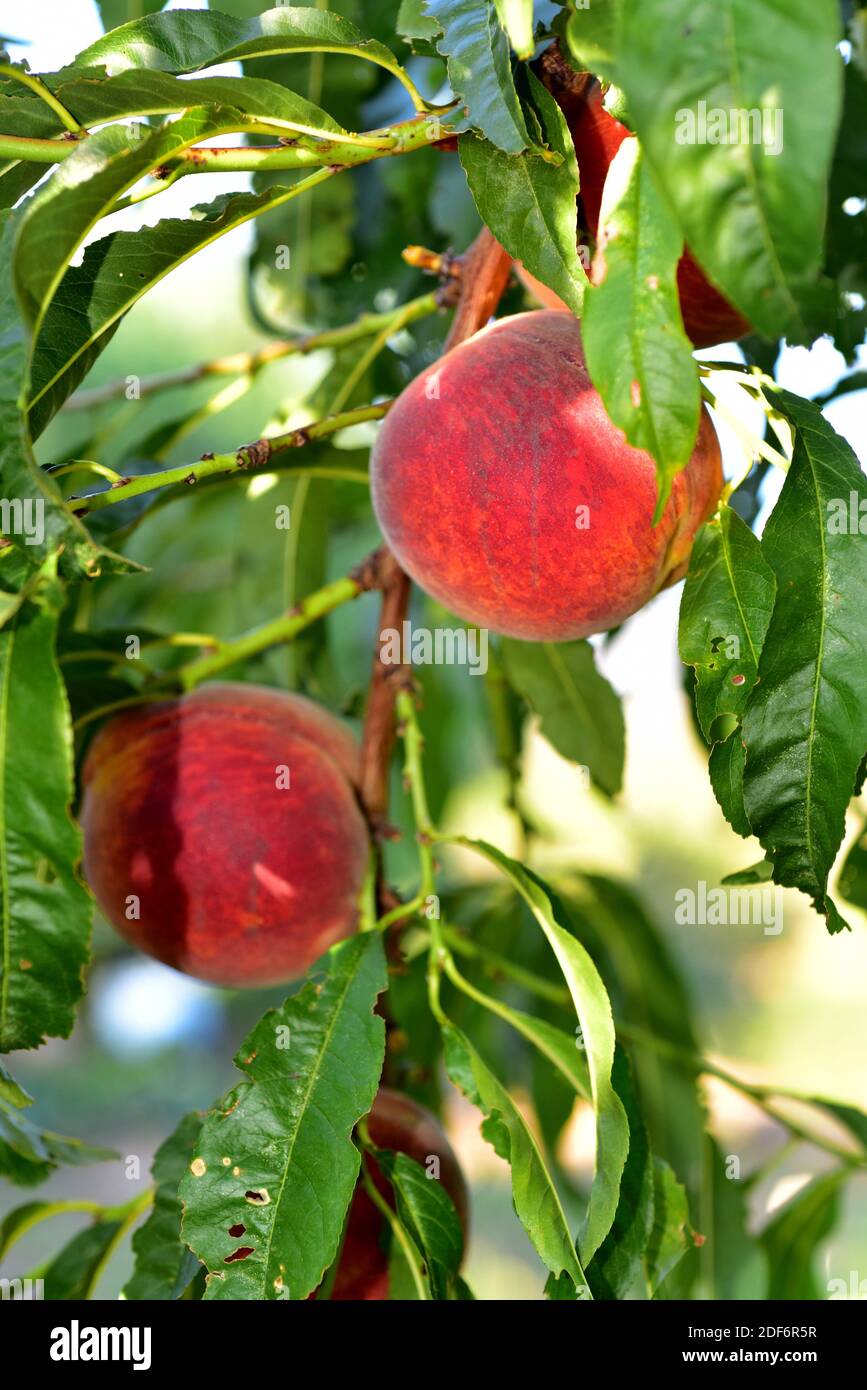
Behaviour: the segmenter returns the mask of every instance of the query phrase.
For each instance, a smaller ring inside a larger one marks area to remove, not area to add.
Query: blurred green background
[[[661,595],[610,641],[597,641],[600,666],[624,698],[628,740],[626,786],[615,804],[601,796],[527,723],[522,754],[521,804],[534,827],[534,863],[555,876],[579,869],[626,880],[649,913],[688,983],[704,1052],[745,1078],[830,1096],[867,1108],[867,937],[863,913],[848,909],[855,930],[833,938],[797,894],[784,894],[784,930],[769,937],[758,927],[676,926],[675,893],[756,862],[762,853],[730,832],[712,796],[675,649],[679,589]],[[464,247],[478,224],[455,157],[430,151],[359,175],[355,190],[330,194],[255,241],[250,228],[233,233],[166,281],[129,315],[86,385],[165,371],[266,344],[264,307],[278,332],[350,320],[364,308],[388,309],[431,286],[398,255],[406,241]],[[34,1195],[123,1201],[144,1183],[154,1150],[186,1109],[207,1107],[234,1079],[232,1055],[247,1029],[281,993],[214,991],[136,955],[98,921],[89,991],[72,1038],[11,1059],[13,1071],[37,1099],[34,1115],[46,1128],[107,1144],[140,1161],[140,1176],[128,1179],[126,1162],[60,1171]],[[229,637],[274,616],[324,579],[342,574],[379,542],[364,486],[273,474],[200,490],[152,512],[123,546],[150,572],[89,587],[69,619],[79,628],[207,632]],[[506,777],[496,764],[483,684],[465,669],[428,668],[421,672],[432,801],[443,828],[481,835],[520,857],[519,826],[506,806]],[[512,1211],[506,1168],[479,1137],[476,1113],[450,1093],[446,1098],[447,1126],[472,1186],[474,1213],[466,1274],[479,1299],[540,1298],[542,1272]],[[323,409],[356,359],[321,353],[268,366],[233,405],[202,417],[160,457],[175,464],[256,438],[270,421],[302,422]],[[228,378],[92,410],[65,410],[39,443],[43,463],[85,455],[128,470],[153,457],[156,443],[197,413]],[[295,650],[275,650],[245,670],[245,678],[306,689],[357,722],[377,630],[377,601],[368,597],[337,613]],[[100,32],[91,0],[48,5],[0,5],[0,31],[34,41],[29,56],[35,68],[58,65]],[[717,1082],[704,1088],[720,1149],[750,1174],[785,1136],[757,1108]],[[440,316],[402,331],[359,381],[353,401],[392,393],[437,352],[447,322]],[[867,1180],[849,1182],[842,1219],[819,1253],[819,1281],[867,1275]],[[829,1159],[818,1151],[801,1145],[749,1194],[754,1229]],[[821,342],[811,351],[785,351],[778,375],[793,390],[816,395],[843,372],[842,358]],[[194,178],[111,223],[128,227],[173,214],[246,181],[241,175],[200,186]],[[578,1106],[558,1144],[563,1171],[580,1196],[592,1172],[592,1129]],[[54,1253],[81,1218],[66,1218],[33,1231],[0,1270],[19,1274]],[[863,394],[852,393],[828,412],[864,459]],[[390,877],[399,890],[413,888],[414,849],[407,835],[389,854]],[[285,238],[293,248],[292,285],[276,283],[265,252]],[[115,1298],[132,1265],[124,1249],[99,1284],[98,1298]],[[482,862],[456,855],[445,864],[452,883],[484,882]],[[264,275],[253,316],[247,280],[251,254]],[[369,127],[393,95],[377,88],[366,96]],[[290,532],[274,528],[274,505],[285,500],[293,508]],[[337,445],[355,450],[368,446],[373,428],[361,427]],[[350,62],[340,69],[348,86],[368,80],[363,68]],[[436,626],[425,599],[416,595],[413,619]],[[498,905],[487,913],[486,940],[497,943]],[[407,824],[397,777],[394,820]],[[731,473],[737,447],[721,427]],[[766,483],[765,514],[779,486],[773,477]],[[6,1189],[2,1212],[25,1198]],[[523,307],[514,289],[507,307]]]

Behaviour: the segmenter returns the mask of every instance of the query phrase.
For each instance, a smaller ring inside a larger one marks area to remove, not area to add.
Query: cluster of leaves
[[[3,956],[0,962],[0,1048],[11,1052],[71,1033],[88,957],[91,905],[76,871],[75,760],[105,708],[184,679],[170,662],[134,672],[122,656],[131,612],[143,643],[171,642],[171,626],[229,638],[234,613],[252,627],[326,584],[334,557],[369,533],[364,450],[321,441],[271,463],[294,517],[291,554],[274,555],[263,545],[261,519],[230,470],[201,484],[192,500],[150,476],[190,432],[189,406],[156,421],[69,402],[131,309],[173,270],[237,226],[254,223],[248,293],[251,316],[270,333],[326,332],[375,307],[369,326],[335,347],[335,366],[304,403],[316,415],[394,394],[442,343],[431,297],[403,316],[418,275],[399,259],[406,242],[466,246],[482,220],[510,254],[584,318],[588,365],[614,422],[657,458],[661,502],[695,442],[701,379],[677,307],[676,270],[684,245],[762,336],[747,344],[751,364],[773,365],[779,341],[808,342],[827,332],[850,359],[865,332],[867,214],[860,205],[866,141],[863,63],[841,60],[832,3],[694,5],[678,0],[599,0],[589,7],[508,0],[402,0],[344,0],[342,13],[233,0],[189,15],[147,0],[144,16],[105,36],[58,73],[0,72],[0,468],[4,498],[44,524],[0,551]],[[391,975],[377,930],[337,945],[286,1002],[257,1023],[236,1054],[242,1079],[204,1115],[187,1115],[155,1157],[153,1210],[136,1234],[128,1298],[302,1299],[329,1283],[362,1164],[363,1128],[387,1059],[381,993],[403,1041],[395,1065],[401,1085],[437,1108],[440,1069],[481,1112],[483,1135],[511,1168],[514,1206],[547,1272],[550,1298],[815,1297],[813,1254],[834,1223],[842,1181],[867,1163],[867,1122],[859,1111],[818,1098],[802,1098],[846,1132],[836,1168],[801,1191],[757,1238],[747,1232],[744,1196],[707,1133],[698,1077],[706,1070],[686,990],[652,922],[623,884],[578,874],[549,885],[487,843],[467,842],[503,886],[443,892],[443,916],[407,934],[406,970]],[[867,747],[862,533],[828,528],[828,504],[843,497],[859,519],[867,511],[862,470],[817,408],[745,372],[793,455],[781,494],[760,540],[736,509],[750,477],[698,536],[683,597],[679,650],[695,674],[695,705],[718,801],[737,832],[758,838],[767,858],[745,877],[801,888],[836,931],[844,924],[827,886]],[[624,729],[620,704],[587,643],[541,644],[495,642],[482,705],[453,716],[454,672],[424,671],[426,768],[409,719],[406,766],[437,814],[467,745],[467,719],[491,731],[513,805],[526,717],[609,798],[623,785]],[[617,229],[602,283],[590,285],[576,246],[577,165],[564,116],[530,60],[556,37],[564,58],[612,83],[621,116],[636,134],[605,192],[604,220]],[[460,1224],[449,1198],[409,1157],[376,1153],[394,1196],[391,1287],[415,1298],[465,1298]],[[208,166],[185,161],[190,149],[241,133],[254,185],[135,231],[100,231],[103,218]],[[338,628],[306,630],[289,655],[289,682],[345,710],[355,708],[371,634]],[[38,1129],[23,1115],[30,1099],[4,1071],[0,1077],[0,1171],[24,1186],[40,1182],[59,1164],[97,1161],[107,1154]],[[774,157],[760,149],[672,142],[676,111],[701,101],[765,110],[771,94],[786,116],[784,146]],[[148,1199],[117,1209],[78,1204],[93,1219],[50,1264],[46,1297],[85,1297]],[[234,593],[158,595],[172,559],[160,512],[168,501],[186,509],[185,562],[225,545]],[[71,507],[66,476],[36,458],[61,431],[78,460],[98,453],[129,500]],[[595,1118],[596,1166],[586,1202],[557,1162],[558,1140],[577,1101]],[[0,1228],[0,1256],[34,1224],[69,1206],[29,1201]],[[263,642],[251,645],[240,675],[286,681],[287,663]],[[864,834],[849,854],[839,891],[867,907]],[[730,1081],[785,1124],[785,1098]],[[126,0],[103,0],[107,29],[127,19]],[[426,945],[446,974],[431,999]],[[447,83],[453,99],[439,107],[418,93]],[[198,75],[230,60],[242,64],[240,77]],[[88,629],[84,596],[96,587],[99,622]],[[38,759],[28,743],[35,706],[41,711]],[[193,411],[195,422],[224,408],[219,396]],[[286,575],[280,603],[271,592],[278,564]],[[393,862],[399,877],[414,871],[402,849]],[[529,1092],[537,1123],[514,1100]],[[458,161],[435,145],[456,138]],[[635,379],[666,388],[632,392]]]

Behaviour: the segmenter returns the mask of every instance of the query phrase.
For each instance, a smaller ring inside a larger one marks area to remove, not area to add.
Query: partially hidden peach
[[[463,1175],[447,1138],[435,1116],[411,1097],[383,1087],[378,1093],[368,1119],[368,1132],[373,1143],[378,1148],[406,1154],[424,1167],[434,1158],[438,1161],[439,1177],[431,1177],[429,1181],[441,1181],[457,1209],[465,1237],[468,1223],[468,1199]],[[330,1298],[340,1301],[381,1301],[389,1298],[387,1228],[382,1215],[360,1182],[352,1200],[345,1236]],[[393,1206],[392,1189],[374,1161],[365,1159],[376,1187],[389,1204]]]
[[[609,166],[625,140],[635,138],[628,129],[604,108],[602,88],[595,82],[584,98],[569,108],[569,127],[575,149],[580,179],[579,205],[581,226],[595,239],[598,234],[603,190]],[[687,248],[679,261],[677,277],[681,311],[685,330],[695,347],[702,348],[737,339],[750,331],[749,323],[710,283]],[[568,308],[555,292],[543,285],[518,263],[516,269],[526,287],[545,308],[564,309]],[[591,271],[591,280],[600,263],[594,259]]]
[[[697,527],[714,511],[723,482],[716,432],[703,408],[697,444],[687,467],[676,476],[660,522],[652,526],[657,492],[655,464],[648,453],[631,447],[610,420],[585,368],[579,324],[570,314],[541,310],[502,319],[449,352],[410,383],[387,415],[371,455],[371,480],[374,505],[384,536],[405,569],[425,591],[466,621],[517,638],[560,642],[610,629],[640,608],[660,589],[684,575]]]
[[[353,734],[331,714],[302,696],[245,684],[214,683],[177,699],[147,703],[115,717],[94,738],[84,762],[82,812],[85,875],[103,914],[132,945],[181,971],[221,985],[257,986],[284,981],[302,974],[329,946],[355,930],[357,900],[368,860],[368,832],[354,792],[360,754]]]

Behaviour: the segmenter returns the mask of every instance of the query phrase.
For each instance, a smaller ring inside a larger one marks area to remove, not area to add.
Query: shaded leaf
[[[586,1281],[560,1200],[535,1140],[511,1097],[463,1035],[451,1025],[443,1029],[446,1066],[450,1079],[487,1117],[482,1126],[483,1135],[496,1151],[511,1167],[513,1205],[517,1215],[543,1262],[553,1275],[566,1274],[575,1288],[586,1289]]]
[[[456,1208],[442,1183],[428,1174],[423,1166],[405,1154],[376,1150],[377,1164],[388,1180],[393,1190],[398,1218],[422,1255],[433,1298],[444,1299],[449,1297],[462,1260],[464,1243],[460,1220]]]
[[[135,1261],[134,1271],[124,1290],[125,1298],[132,1300],[166,1300],[178,1298],[190,1282],[186,1248],[181,1241],[180,1233],[182,1212],[178,1192],[181,1180],[190,1163],[203,1123],[200,1114],[191,1113],[184,1116],[176,1128],[156,1152],[151,1171],[156,1187],[153,1207],[146,1221],[134,1234],[132,1244]]]
[[[460,136],[458,144],[461,162],[478,212],[507,252],[541,282],[553,290],[576,315],[582,312],[587,275],[578,255],[576,243],[576,198],[578,190],[578,171],[573,147],[562,112],[542,85],[530,74],[530,90],[539,112],[548,144],[561,158],[556,164],[533,152],[508,154],[491,142],[468,132]]]
[[[49,1265],[44,1274],[44,1298],[50,1301],[81,1301],[91,1298],[100,1274],[125,1223],[119,1219],[97,1221],[74,1236]]]
[[[77,874],[82,840],[68,810],[73,797],[72,734],[67,698],[53,650],[63,597],[54,565],[48,563],[29,599],[0,632],[0,842],[0,890],[3,902],[0,962],[0,1051],[37,1047],[49,1036],[68,1037],[73,1025],[76,1006],[83,992],[82,972],[89,955],[91,901]],[[34,709],[39,709],[39,758],[31,756]]]
[[[815,1278],[814,1265],[818,1248],[834,1230],[839,1216],[839,1189],[846,1175],[844,1170],[836,1170],[813,1180],[800,1190],[777,1214],[761,1234],[760,1241],[768,1257],[769,1277],[765,1298],[785,1300],[820,1300],[826,1297],[828,1290],[820,1290]]]
[[[858,531],[838,530],[839,507],[867,506],[867,482],[849,445],[835,433],[814,405],[783,391],[773,393],[772,402],[795,428],[795,453],[779,499],[763,533],[762,550],[777,579],[777,599],[760,660],[759,681],[752,693],[742,725],[745,746],[744,801],[749,822],[773,865],[775,883],[800,888],[827,917],[829,931],[839,931],[845,924],[827,893],[827,880],[844,832],[844,816],[867,743],[867,667],[862,657],[867,643],[867,548]]]
[[[509,42],[499,23],[493,0],[426,0],[426,13],[439,21],[444,33],[437,41],[437,50],[447,61],[449,81],[452,90],[467,106],[471,120],[494,146],[513,155],[532,145],[512,76]]]
[[[610,684],[596,669],[593,649],[587,641],[557,643],[529,643],[506,638],[502,643],[502,656],[509,682],[539,716],[542,733],[562,756],[588,769],[593,782],[609,796],[621,790],[625,752],[625,730],[620,700]]]
[[[579,1242],[582,1259],[589,1262],[610,1229],[616,1212],[621,1179],[630,1140],[627,1115],[612,1083],[615,1043],[614,1027],[608,995],[594,963],[582,944],[562,925],[551,892],[535,875],[485,842],[459,837],[456,842],[476,850],[502,871],[528,905],[553,950],[573,1000],[586,1053],[596,1120],[596,1167],[583,1230]]]
[[[684,240],[642,155],[639,141],[626,139],[610,165],[602,195],[595,282],[587,297],[581,326],[588,370],[610,417],[634,447],[648,451],[657,463],[658,495],[654,522],[661,516],[675,475],[688,463],[696,441],[700,410],[699,382],[691,344],[683,328],[676,277]]]
[[[667,1276],[683,1257],[687,1249],[688,1204],[685,1189],[677,1180],[672,1169],[664,1160],[653,1158],[654,1199],[653,1224],[644,1260],[648,1289],[652,1298]]]
[[[619,0],[612,76],[624,92],[648,161],[680,221],[687,244],[714,284],[768,337],[804,335],[804,313],[813,295],[819,269],[826,200],[825,187],[840,113],[843,64],[836,47],[841,35],[837,5],[793,0],[782,9],[776,0],[737,0],[696,4],[694,0]],[[731,110],[748,120],[760,113],[766,136],[764,144],[751,124],[747,139],[738,126],[733,143],[710,143],[712,121],[727,120]],[[701,111],[707,112],[708,130],[701,125]]]

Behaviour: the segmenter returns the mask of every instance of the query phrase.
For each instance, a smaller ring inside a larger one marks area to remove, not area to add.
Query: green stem
[[[787,1093],[745,1082],[707,1059],[651,1034],[640,1028],[618,1022],[615,1027],[618,1035],[666,1056],[695,1074],[702,1073],[713,1077],[750,1099],[772,1119],[800,1140],[825,1150],[851,1167],[867,1167],[867,1155],[858,1155],[800,1125],[778,1110],[769,1098],[776,1094],[784,1098]],[[804,1100],[790,1092],[792,1099]]]
[[[49,1203],[43,1208],[36,1207],[15,1229],[4,1244],[2,1252],[4,1258],[15,1243],[36,1225],[57,1215],[63,1215],[69,1213],[87,1213],[93,1215],[101,1215],[104,1209],[98,1202],[83,1200],[61,1200]]]
[[[126,1235],[142,1213],[152,1205],[154,1198],[154,1191],[151,1187],[130,1201],[117,1207],[105,1209],[102,1220],[120,1220],[120,1225],[91,1274],[84,1293],[85,1299],[91,1299],[102,1275],[109,1262]]]
[[[340,349],[386,329],[393,333],[395,323],[408,324],[437,312],[439,308],[436,292],[430,292],[392,310],[380,313],[365,313],[352,323],[290,340],[273,342],[258,351],[224,356],[192,367],[141,379],[138,400],[165,389],[189,385],[214,375],[253,375],[272,362],[294,355],[307,355],[323,349]],[[66,404],[66,409],[87,409],[97,407],[125,394],[128,384],[126,378],[73,395]]]
[[[396,710],[404,746],[404,780],[410,795],[416,831],[421,879],[418,897],[424,902],[435,894],[435,866],[432,846],[435,833],[428,806],[424,778],[422,757],[424,742],[417,719],[414,698],[409,690],[398,690],[396,701]],[[435,915],[429,919],[431,941],[428,956],[427,979],[429,1006],[434,1016],[441,1025],[448,1022],[440,1002],[441,975],[449,953],[444,941],[440,923]]]
[[[275,619],[232,641],[221,643],[215,652],[183,666],[166,677],[166,682],[180,681],[183,690],[188,691],[207,678],[263,652],[273,646],[291,640],[313,623],[346,602],[353,600],[366,590],[360,578],[351,575],[336,580],[303,599],[292,612]]]
[[[345,168],[364,164],[378,158],[402,155],[427,147],[431,142],[430,117],[423,112],[409,119],[379,130],[364,133],[363,144],[356,135],[345,141],[340,135],[323,139],[305,135],[270,146],[197,146],[177,154],[157,175],[161,183],[179,173],[252,172],[309,168]],[[62,161],[81,145],[85,145],[88,138],[39,138],[2,134],[0,138],[0,156],[10,159],[52,164]],[[251,121],[241,126],[241,133],[266,133],[274,129],[266,123]],[[451,133],[448,125],[442,125],[436,139],[444,139]],[[447,114],[456,113],[453,104]]]
[[[309,425],[243,446],[230,453],[207,456],[194,463],[126,479],[105,491],[69,499],[70,510],[77,515],[94,511],[158,489],[183,484],[192,485],[209,476],[264,470],[276,455],[365,421],[380,419],[386,414],[391,401],[354,408],[315,422]]]
[[[556,1048],[549,1047],[543,1035],[528,1028],[520,1014],[474,986],[458,969],[451,954],[447,952],[443,963],[445,973],[451,982],[468,997],[507,1023],[537,1049],[565,1078],[581,1098],[593,1102],[589,1083],[582,1089],[572,1069],[567,1069]]]
[[[0,76],[7,76],[29,88],[54,112],[68,131],[78,134],[83,131],[81,125],[63,104],[37,76],[5,63],[0,63]]]
[[[394,1237],[400,1246],[412,1275],[413,1281],[420,1301],[431,1301],[422,1273],[420,1257],[398,1217],[385,1200],[370,1175],[366,1164],[362,1156],[361,1171],[362,1181],[367,1194],[391,1228]],[[358,1127],[359,1136],[366,1152],[373,1151],[365,1121],[361,1121]]]
[[[455,953],[482,962],[492,970],[511,979],[539,997],[556,1004],[569,1005],[571,997],[567,988],[526,969],[487,947],[472,940],[453,927],[443,926],[443,935],[446,942]]]

